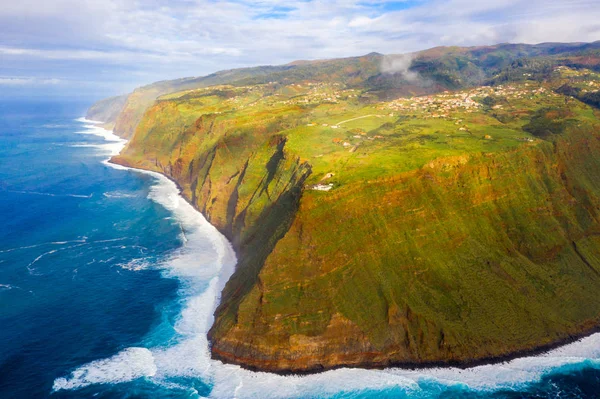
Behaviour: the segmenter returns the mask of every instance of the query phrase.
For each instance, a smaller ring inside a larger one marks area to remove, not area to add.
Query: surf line
[[[76,389],[98,383],[117,383],[130,381],[142,377],[151,378],[154,383],[166,382],[169,377],[181,377],[198,378],[208,381],[212,379],[218,362],[211,360],[208,344],[207,333],[213,322],[214,312],[219,303],[221,292],[234,270],[237,260],[231,245],[226,238],[183,198],[177,184],[160,173],[113,164],[108,157],[102,162],[111,168],[149,175],[157,180],[150,188],[148,198],[166,208],[179,223],[182,231],[181,247],[176,250],[159,266],[170,277],[178,278],[181,282],[180,295],[181,309],[173,326],[176,336],[176,343],[165,346],[134,347],[125,349],[111,357],[82,365],[65,377],[54,380],[53,390]],[[127,142],[113,133],[98,126],[90,126],[86,134],[95,134],[115,143],[113,155],[119,154]],[[90,120],[79,120],[89,124]]]
[[[84,198],[88,198],[86,199],[92,198],[93,194],[94,193],[88,194],[90,195],[78,194],[58,194],[54,193],[38,192],[34,191],[14,190],[3,190],[3,191],[11,193],[23,194],[34,195],[48,196],[55,197],[63,197]]]

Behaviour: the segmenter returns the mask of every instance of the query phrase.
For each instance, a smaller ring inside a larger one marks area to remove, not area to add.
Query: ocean
[[[210,327],[220,291],[235,268],[235,255],[226,239],[179,196],[176,185],[160,175],[116,166],[105,162],[126,144],[93,122],[82,119],[87,104],[75,101],[41,100],[22,102],[0,100],[0,398],[365,398],[600,398],[600,333],[540,356],[467,369],[387,370],[341,369],[308,376],[284,376],[251,372],[210,359],[206,334]]]

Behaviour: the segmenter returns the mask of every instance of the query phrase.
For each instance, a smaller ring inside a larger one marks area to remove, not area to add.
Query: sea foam
[[[54,381],[53,390],[70,389],[74,389],[93,384],[109,382],[118,383],[127,382],[143,376],[150,377],[155,375],[157,368],[153,361],[153,357],[150,351],[145,348],[127,348],[112,357],[105,359],[92,362],[75,370],[69,378],[59,378]]]
[[[211,361],[206,334],[213,321],[213,314],[218,303],[221,291],[234,270],[236,262],[235,254],[228,241],[198,212],[182,198],[176,184],[161,174],[148,171],[139,170],[109,163],[107,158],[106,164],[119,170],[134,170],[141,173],[153,176],[156,180],[150,189],[148,197],[169,210],[180,224],[185,236],[182,246],[159,265],[171,277],[179,278],[182,283],[181,294],[182,311],[173,327],[177,334],[176,343],[172,346],[152,348],[141,359],[152,363],[156,370],[151,376],[158,382],[162,382],[169,377],[179,377],[183,376],[206,379],[210,377]],[[150,376],[147,368],[140,365],[140,354],[138,350],[130,351],[126,350],[111,358],[90,363],[74,370],[69,376],[57,379],[54,384],[54,390],[81,388],[92,384],[105,383],[118,383]],[[97,135],[115,143],[116,154],[122,149],[126,142],[112,133],[92,124],[87,120],[79,120],[86,124],[87,130],[81,133]]]
[[[87,147],[96,148],[108,153],[111,156],[118,155],[125,145],[127,141],[114,134],[115,133],[99,126],[102,122],[90,120],[84,118],[80,118],[76,120],[82,123],[85,130],[77,131],[78,134],[85,134],[99,136],[109,143],[93,144],[75,144],[71,147]],[[109,157],[106,162],[110,159]]]
[[[175,337],[160,345],[147,348],[129,348],[107,359],[91,362],[76,369],[68,376],[54,380],[54,390],[79,388],[100,383],[115,384],[142,378],[165,387],[169,386],[171,378],[196,378],[212,386],[211,398],[262,398],[325,397],[342,394],[395,389],[409,396],[436,397],[446,388],[452,386],[471,390],[486,391],[501,389],[515,389],[540,380],[545,375],[568,368],[600,367],[600,333],[541,355],[521,358],[500,364],[486,365],[466,369],[452,368],[422,369],[408,370],[394,367],[382,370],[340,369],[307,376],[282,376],[269,373],[253,372],[211,359],[208,340],[206,334],[213,322],[213,317],[222,289],[234,270],[236,259],[230,244],[204,217],[182,198],[175,183],[155,172],[138,171],[154,176],[157,180],[150,190],[149,198],[167,208],[181,225],[185,235],[182,247],[175,251],[160,266],[168,276],[178,278],[181,282],[180,297],[181,311],[173,326]],[[125,142],[112,134],[95,126],[92,133],[117,142],[123,148]],[[106,162],[114,168],[126,170],[131,169]]]

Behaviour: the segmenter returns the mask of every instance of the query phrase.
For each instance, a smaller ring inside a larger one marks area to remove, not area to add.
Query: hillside
[[[485,83],[501,71],[515,69],[514,61],[535,57],[546,65],[562,65],[577,67],[599,68],[600,42],[571,44],[549,43],[534,45],[504,44],[493,46],[463,48],[455,47],[440,47],[412,54],[396,55],[369,54],[365,56],[340,59],[313,61],[299,61],[281,66],[262,66],[221,71],[207,76],[158,82],[133,90],[123,105],[121,97],[114,97],[97,104],[89,110],[87,118],[104,121],[122,137],[130,138],[148,108],[160,96],[185,90],[202,88],[222,84],[231,84],[235,86],[262,84],[273,82],[284,84],[299,83],[307,80],[324,83],[339,83],[346,86],[367,91],[380,99],[391,99],[399,97],[434,93],[449,89],[457,89],[477,86]],[[104,111],[107,107],[120,108],[120,113],[108,113]],[[522,67],[517,68],[517,73],[521,71]]]
[[[223,75],[148,86],[132,93],[116,121],[118,133],[132,140],[113,162],[158,171],[174,179],[182,188],[184,196],[233,242],[239,260],[236,271],[226,286],[210,334],[213,357],[247,367],[278,372],[307,372],[343,366],[383,366],[397,364],[464,364],[521,353],[561,342],[597,329],[600,313],[600,214],[600,122],[595,97],[600,88],[598,43],[588,44],[501,45],[482,48],[437,48],[406,57],[372,54],[362,57],[233,71]]]

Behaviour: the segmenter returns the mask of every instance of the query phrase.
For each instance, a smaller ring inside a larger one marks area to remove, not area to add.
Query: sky
[[[597,0],[406,0],[401,1],[309,0],[276,1],[216,0],[3,0],[0,9],[0,96],[29,96],[54,95],[98,97],[126,93],[138,86],[160,80],[205,75],[219,70],[260,65],[278,65],[302,59],[320,59],[363,55],[374,51],[386,54],[406,53],[442,45],[470,46],[495,44],[503,42],[523,43],[593,41],[600,40],[600,8]]]

